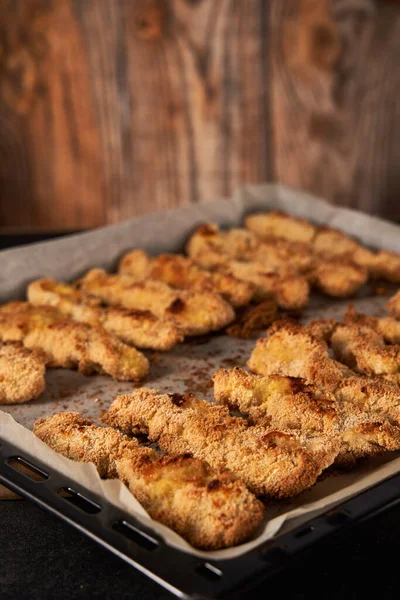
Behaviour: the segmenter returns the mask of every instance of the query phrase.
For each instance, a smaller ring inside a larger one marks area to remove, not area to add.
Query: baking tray
[[[192,597],[197,594],[207,597],[219,597],[259,574],[265,575],[280,566],[293,554],[328,533],[393,504],[398,501],[400,477],[392,471],[381,471],[386,480],[361,493],[355,493],[339,503],[337,499],[322,510],[307,513],[285,524],[272,540],[261,541],[249,551],[228,559],[221,553],[194,553],[178,550],[157,523],[146,522],[112,503],[81,482],[30,453],[29,446],[22,447],[17,441],[3,438],[0,442],[0,481],[21,495],[30,498],[72,524],[181,597]],[[300,216],[312,216],[316,222],[330,224],[359,237],[368,245],[400,251],[399,227],[351,210],[337,208],[301,192],[280,186],[264,186],[249,186],[240,190],[233,200],[223,200],[151,216],[53,242],[44,243],[0,253],[0,294],[3,301],[22,296],[26,286],[31,280],[45,275],[67,280],[78,276],[92,266],[103,266],[112,269],[120,255],[136,246],[155,252],[180,250],[191,231],[203,221],[214,221],[227,227],[242,223],[244,215],[250,212],[279,208]],[[254,345],[254,340],[233,340],[221,335],[213,335],[189,341],[166,354],[148,353],[152,363],[151,379],[144,384],[166,391],[192,391],[203,397],[211,397],[212,393],[207,387],[209,374],[218,367],[244,364]],[[133,386],[102,377],[86,378],[77,373],[55,370],[46,377],[48,383],[46,393],[38,400],[26,405],[6,408],[20,423],[30,428],[36,418],[62,410],[78,410],[95,419],[117,394],[129,391]],[[339,319],[348,302],[337,302],[315,295],[303,319],[333,316]],[[356,307],[367,312],[382,313],[385,301],[396,289],[386,285],[386,296],[370,296],[371,289],[364,289],[355,300]],[[17,457],[34,465],[47,475],[39,484],[9,465],[10,457]],[[75,490],[68,500],[57,493],[61,489]],[[117,531],[113,525],[122,522],[131,524]],[[398,465],[394,454],[384,461]],[[93,504],[83,506],[81,497],[90,499]],[[163,239],[165,230],[169,232],[168,240]]]

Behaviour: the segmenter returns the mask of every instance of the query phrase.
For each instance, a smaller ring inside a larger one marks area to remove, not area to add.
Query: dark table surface
[[[154,600],[173,598],[170,594],[76,530],[26,500],[0,501],[0,600],[33,600],[84,598]],[[229,595],[229,599],[248,598],[340,599],[369,598],[372,592],[380,599],[400,598],[400,504],[368,520],[329,536],[296,556],[279,572],[265,580],[256,583],[251,591]],[[51,237],[52,234],[23,236],[0,236],[0,249]]]

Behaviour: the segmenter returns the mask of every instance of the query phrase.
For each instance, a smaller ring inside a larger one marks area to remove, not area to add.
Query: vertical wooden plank
[[[275,0],[272,4],[272,32],[274,153],[277,179],[294,186],[307,189],[336,203],[352,206],[371,212],[399,219],[400,215],[394,200],[398,195],[400,182],[397,168],[400,150],[395,141],[399,135],[399,104],[396,100],[400,84],[398,64],[400,53],[400,7],[370,0],[288,0],[282,3]]]
[[[1,0],[0,9],[7,17],[0,31],[1,56],[0,95],[1,99],[0,118],[4,124],[1,135],[4,152],[10,154],[2,168],[2,184],[0,188],[0,203],[3,222],[15,226],[49,228],[77,228],[97,225],[105,220],[100,184],[96,124],[93,118],[88,73],[82,41],[69,0],[16,0],[12,2]]]

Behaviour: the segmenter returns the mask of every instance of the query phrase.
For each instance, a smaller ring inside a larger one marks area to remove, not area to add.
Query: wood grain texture
[[[115,222],[139,214],[231,194],[239,184],[277,179],[312,191],[334,202],[400,219],[399,140],[399,115],[400,3],[361,0],[175,0],[0,0],[2,19],[0,23],[0,226],[48,229],[77,229]]]

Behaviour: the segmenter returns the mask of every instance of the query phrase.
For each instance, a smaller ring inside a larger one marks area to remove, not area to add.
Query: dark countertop
[[[85,536],[38,507],[25,500],[0,501],[0,600],[39,600],[84,598],[154,600],[173,598],[170,594]],[[343,600],[370,597],[373,586],[377,586],[380,600],[400,597],[400,578],[398,568],[400,549],[400,504],[350,529],[332,535],[299,554],[281,571],[255,586],[251,592],[231,594],[229,599],[252,598],[335,599]],[[0,248],[34,240],[22,236],[0,236]],[[45,237],[35,236],[34,242]]]

